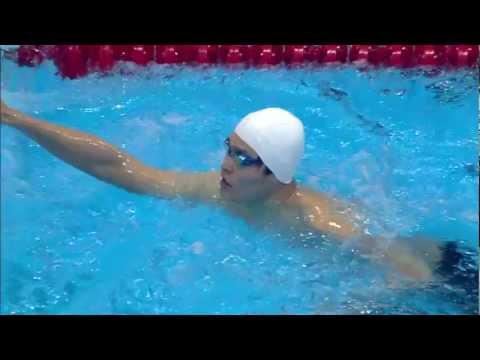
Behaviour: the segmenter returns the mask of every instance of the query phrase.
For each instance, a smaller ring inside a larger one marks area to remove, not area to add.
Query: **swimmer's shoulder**
[[[324,208],[330,206],[332,202],[332,200],[328,195],[302,186],[298,186],[294,194],[289,200],[290,204],[303,208],[310,208],[313,206],[318,206]]]
[[[305,222],[309,225],[320,231],[334,234],[342,238],[352,237],[359,234],[359,230],[354,218],[355,213],[350,204],[344,201],[335,198],[327,194],[303,187],[298,187],[297,191],[291,199],[293,205],[302,210]]]

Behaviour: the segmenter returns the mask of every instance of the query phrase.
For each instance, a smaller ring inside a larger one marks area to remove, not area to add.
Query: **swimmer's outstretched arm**
[[[8,125],[21,131],[58,158],[99,179],[125,189],[131,192],[169,198],[180,195],[192,198],[207,199],[211,198],[214,191],[212,184],[216,183],[217,173],[205,173],[195,174],[170,172],[152,168],[142,163],[126,153],[121,151],[112,145],[97,137],[92,135],[36,119],[9,107],[1,101],[1,112],[0,123]]]

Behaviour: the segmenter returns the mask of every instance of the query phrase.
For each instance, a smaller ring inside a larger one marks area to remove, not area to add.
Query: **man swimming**
[[[148,166],[98,137],[43,121],[11,108],[1,102],[1,123],[17,129],[35,141],[58,158],[101,180],[135,193],[165,198],[179,197],[219,205],[253,224],[270,226],[274,228],[305,229],[321,234],[327,234],[341,244],[352,248],[362,255],[389,266],[408,279],[423,283],[432,280],[434,271],[443,256],[436,242],[418,238],[413,247],[404,242],[369,235],[362,226],[359,213],[353,210],[351,205],[298,185],[294,179],[294,173],[303,155],[304,147],[304,130],[302,122],[288,111],[278,108],[268,108],[249,114],[242,119],[231,134],[225,139],[226,153],[219,172],[183,173],[156,169]]]

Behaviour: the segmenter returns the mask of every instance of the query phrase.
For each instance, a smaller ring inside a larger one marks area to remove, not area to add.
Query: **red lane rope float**
[[[23,45],[18,49],[17,56],[17,61],[20,66],[27,66],[32,67],[38,65],[42,63],[45,57],[43,52],[35,46],[31,45]]]
[[[55,57],[54,62],[57,66],[60,75],[65,78],[65,77],[73,79],[87,75],[88,71],[87,62],[89,58],[91,50],[90,46],[68,45],[61,45],[58,49]]]
[[[386,47],[385,54],[385,63],[387,66],[391,66],[399,68],[404,68],[412,66],[414,62],[414,55],[413,46],[409,45],[390,45]]]
[[[152,45],[134,45],[130,50],[130,55],[131,61],[132,61],[138,65],[145,66],[154,60],[154,46]]]
[[[283,59],[284,51],[283,46],[277,45],[256,45],[251,48],[250,55],[254,65],[263,66],[273,65],[277,65],[281,63]]]
[[[118,61],[132,62],[140,66],[145,66],[151,63],[168,64],[215,64],[251,66],[273,66],[284,63],[290,66],[308,63],[315,64],[357,63],[400,68],[419,66],[439,67],[447,65],[454,68],[471,67],[476,65],[479,57],[479,45],[473,45],[343,45],[206,45],[21,45],[17,51],[17,61],[20,66],[37,66],[47,59],[52,59],[62,77],[72,79],[84,76],[90,72],[110,72]]]
[[[373,65],[385,64],[387,57],[389,53],[387,48],[385,47],[374,45],[351,45],[349,53],[349,58],[350,62],[365,62],[369,63]]]
[[[176,64],[186,62],[188,61],[190,53],[189,45],[155,45],[155,51],[156,55],[155,57],[155,61],[160,64]]]
[[[479,47],[475,45],[453,45],[447,47],[447,57],[449,63],[456,67],[469,67],[475,65],[479,56]]]
[[[111,70],[114,66],[116,61],[115,55],[115,50],[113,46],[109,45],[95,45],[91,47],[90,54],[90,58],[89,69],[96,71],[107,72]]]
[[[218,46],[214,45],[192,45],[190,49],[190,61],[200,64],[213,64],[217,63],[218,57]]]
[[[316,45],[287,45],[284,47],[283,60],[287,65],[300,65],[304,63],[320,62],[324,55],[324,50],[322,46]]]
[[[39,45],[37,46],[44,56],[45,59],[51,60],[55,58],[57,54],[58,50],[58,46],[54,45]]]
[[[436,66],[440,66],[444,64],[446,60],[446,46],[438,45],[421,45],[415,47],[415,56],[417,60],[417,65]]]
[[[317,60],[322,63],[345,63],[347,60],[348,49],[347,45],[325,45],[318,48],[319,51],[317,56]]]
[[[126,45],[112,45],[112,47],[114,51],[114,57],[115,61],[129,61],[131,60],[130,55],[130,46]]]
[[[251,48],[245,45],[226,45],[220,47],[219,52],[219,59],[220,63],[230,64],[249,63],[250,59]]]
[[[312,61],[311,50],[311,46],[303,45],[286,45],[284,51],[284,62],[288,64],[300,64]]]

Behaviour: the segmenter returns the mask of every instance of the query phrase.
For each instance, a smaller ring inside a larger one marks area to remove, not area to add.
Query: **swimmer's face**
[[[222,196],[227,200],[242,201],[247,201],[260,200],[269,196],[274,190],[278,180],[271,173],[267,174],[267,170],[257,153],[236,134],[232,133],[226,141],[227,150],[221,168],[221,178],[220,183]]]

